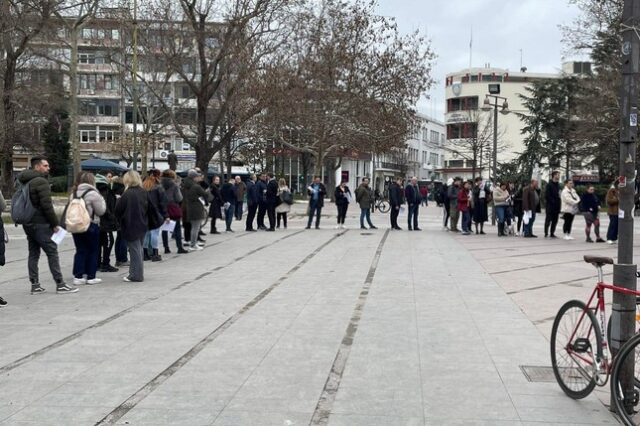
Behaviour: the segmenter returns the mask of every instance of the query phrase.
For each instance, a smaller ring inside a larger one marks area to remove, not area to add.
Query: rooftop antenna
[[[523,49],[519,49],[520,55],[520,69],[524,68],[523,67]]]

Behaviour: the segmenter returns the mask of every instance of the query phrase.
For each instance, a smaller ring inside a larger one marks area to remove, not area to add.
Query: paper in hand
[[[172,220],[168,221],[170,222],[166,222],[160,227],[160,231],[166,231],[172,234],[175,228],[176,222]]]
[[[56,232],[51,236],[51,240],[57,244],[58,245],[60,245],[64,239],[67,233],[67,232],[64,228],[60,227],[59,227],[57,232]]]

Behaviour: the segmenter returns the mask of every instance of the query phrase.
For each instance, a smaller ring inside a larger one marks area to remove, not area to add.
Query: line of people
[[[585,192],[580,196],[575,189],[573,180],[564,181],[564,187],[560,188],[560,172],[554,171],[545,189],[545,193],[541,194],[538,179],[533,179],[519,189],[511,182],[501,182],[492,188],[489,183],[480,178],[464,181],[459,178],[451,179],[442,187],[439,197],[443,205],[443,229],[468,235],[472,234],[471,224],[475,225],[475,234],[484,234],[484,223],[488,221],[488,205],[493,202],[498,228],[498,236],[522,236],[526,238],[537,238],[533,231],[537,214],[541,213],[542,197],[544,197],[545,209],[544,237],[555,239],[557,226],[561,215],[563,220],[563,240],[573,240],[572,229],[575,216],[580,215],[584,216],[586,242],[605,243],[601,237],[599,214],[601,201],[595,193],[594,185],[588,185]],[[618,183],[616,180],[607,192],[606,201],[609,224],[606,237],[606,243],[614,244],[618,237],[618,224],[619,198]],[[457,229],[460,220],[462,229]],[[591,237],[592,229],[595,238]]]

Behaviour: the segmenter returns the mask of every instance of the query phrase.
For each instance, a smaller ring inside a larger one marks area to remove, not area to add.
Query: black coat
[[[559,183],[551,181],[546,185],[545,194],[546,212],[558,214],[561,209],[561,201]]]
[[[414,187],[414,186],[410,184],[405,187],[405,196],[407,203],[407,204],[412,205],[419,204],[421,201],[421,195],[417,186]]]
[[[118,230],[118,222],[114,213],[117,200],[115,193],[108,184],[102,183],[96,183],[96,187],[104,199],[105,200],[106,208],[105,214],[100,217],[100,230],[104,232],[112,232]]]
[[[401,186],[396,183],[397,182],[392,182],[389,187],[389,201],[392,207],[397,207],[401,205],[403,203],[402,190]]]
[[[248,206],[253,206],[258,204],[259,200],[258,193],[258,189],[257,185],[253,181],[249,180],[246,185],[247,185],[246,191],[247,197],[247,202]]]
[[[51,196],[50,185],[46,176],[34,170],[29,169],[22,172],[18,177],[19,182],[23,185],[29,184],[29,193],[32,204],[36,211],[29,224],[49,224],[51,228],[55,228],[59,224],[57,215],[54,210],[53,203]]]
[[[256,190],[259,204],[263,204],[266,203],[266,197],[267,185],[264,181],[260,180],[258,180],[258,181],[255,186],[256,186]]]
[[[218,219],[222,219],[222,214],[221,210],[223,203],[222,197],[220,191],[219,185],[212,184],[210,188],[211,196],[212,194],[212,199],[210,203],[209,213],[209,217]]]
[[[142,239],[145,235],[148,229],[147,225],[148,221],[147,215],[148,207],[148,195],[147,191],[140,187],[133,187],[126,190],[117,202],[114,213],[119,223],[122,237],[127,241],[134,241]]]
[[[267,204],[272,205],[276,205],[278,200],[278,192],[279,188],[278,184],[274,178],[267,183],[266,192],[266,200]]]
[[[236,194],[234,190],[234,185],[230,183],[225,183],[222,187],[220,191],[221,196],[224,203],[228,203],[232,205],[236,205]]]
[[[342,190],[340,186],[337,186],[334,193],[335,199],[335,204],[338,205],[345,205],[349,204],[349,201],[347,197],[347,194],[351,195],[350,189],[346,186],[345,185],[344,191]]]
[[[159,184],[149,192],[149,199],[154,205],[159,213],[166,219],[169,217],[167,208],[168,206],[168,200],[164,188]]]

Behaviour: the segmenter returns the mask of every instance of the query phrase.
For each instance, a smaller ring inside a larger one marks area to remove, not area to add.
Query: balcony
[[[121,124],[121,120],[120,116],[87,116],[79,115],[78,120],[79,124],[86,124],[109,125],[116,125],[116,126]]]
[[[445,124],[465,123],[469,123],[477,121],[477,113],[469,111],[454,111],[445,114]],[[474,116],[476,117],[474,121]]]
[[[114,74],[118,73],[115,65],[111,64],[100,64],[82,63],[78,63],[78,71],[80,72],[103,73]]]
[[[105,98],[110,98],[117,99],[121,98],[120,90],[116,89],[115,90],[95,89],[78,89],[78,97]]]

